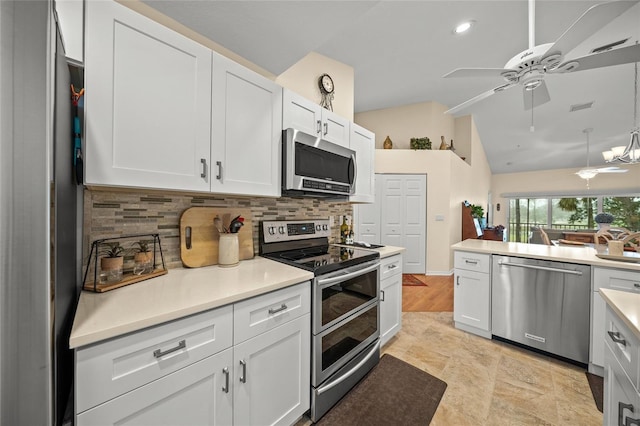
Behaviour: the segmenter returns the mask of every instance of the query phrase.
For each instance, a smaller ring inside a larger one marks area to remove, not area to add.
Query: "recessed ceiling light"
[[[459,34],[467,32],[475,23],[475,21],[471,20],[462,23],[455,27],[453,31],[454,34]]]

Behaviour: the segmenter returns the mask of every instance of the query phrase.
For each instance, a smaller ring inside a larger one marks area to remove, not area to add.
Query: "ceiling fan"
[[[501,77],[505,79],[505,83],[470,99],[446,111],[446,113],[455,113],[496,93],[518,85],[523,85],[524,107],[527,111],[551,100],[544,78],[546,74],[567,73],[640,61],[640,44],[616,48],[628,39],[609,44],[592,50],[591,54],[566,61],[564,56],[590,36],[637,3],[639,1],[612,1],[593,6],[585,12],[553,43],[535,45],[534,39],[535,23],[535,0],[529,0],[529,48],[510,59],[503,68],[458,68],[444,75],[443,78],[464,77]]]
[[[604,173],[625,173],[629,170],[613,166],[612,167],[596,168],[589,168],[589,135],[593,130],[593,128],[587,128],[582,131],[586,134],[587,152],[587,161],[586,168],[582,169],[575,173],[577,175],[581,178],[586,180],[594,178],[597,174]]]

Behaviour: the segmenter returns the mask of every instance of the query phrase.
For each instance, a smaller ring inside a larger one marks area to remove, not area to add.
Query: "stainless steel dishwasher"
[[[587,365],[589,358],[590,314],[590,266],[568,263],[492,255],[492,335],[582,363]]]

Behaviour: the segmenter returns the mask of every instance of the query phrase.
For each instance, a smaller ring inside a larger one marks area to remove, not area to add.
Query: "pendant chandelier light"
[[[586,134],[587,156],[586,168],[579,171],[575,173],[581,178],[587,180],[594,178],[598,174],[597,170],[589,168],[589,134],[594,129],[588,128],[582,131]]]
[[[633,164],[640,162],[640,143],[638,121],[638,64],[637,61],[634,65],[635,69],[634,82],[634,127],[631,132],[629,144],[626,146],[617,146],[608,151],[604,151],[602,154],[607,163],[618,162]]]

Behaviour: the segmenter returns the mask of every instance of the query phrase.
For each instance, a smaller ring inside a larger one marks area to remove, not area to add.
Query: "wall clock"
[[[333,112],[332,102],[334,95],[334,85],[333,80],[329,75],[325,73],[319,77],[318,82],[319,87],[322,97],[320,104],[320,106],[325,108]]]

